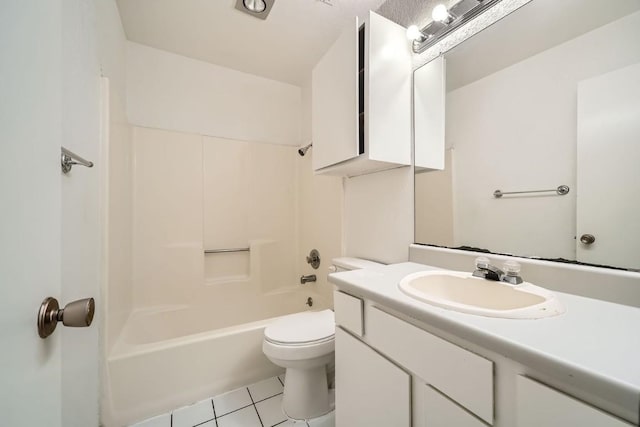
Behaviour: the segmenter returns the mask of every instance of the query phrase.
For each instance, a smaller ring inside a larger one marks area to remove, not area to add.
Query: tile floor
[[[334,427],[335,423],[333,412],[325,416],[307,421],[295,421],[287,419],[281,408],[284,376],[269,378],[251,385],[234,390],[193,404],[141,422],[131,427],[274,427]]]

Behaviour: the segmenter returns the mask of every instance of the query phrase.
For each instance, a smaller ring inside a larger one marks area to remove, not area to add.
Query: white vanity
[[[435,268],[415,263],[402,263],[371,269],[332,274],[329,280],[339,288],[335,293],[336,341],[336,426],[501,427],[633,426],[640,423],[640,336],[637,332],[640,316],[638,308],[562,293],[554,293],[567,311],[558,315],[534,320],[494,318],[453,311],[414,299],[399,289],[398,284],[406,275]]]

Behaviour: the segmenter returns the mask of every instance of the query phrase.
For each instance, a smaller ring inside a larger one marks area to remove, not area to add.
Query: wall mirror
[[[415,242],[454,248],[476,248],[504,254],[572,261],[640,271],[640,0],[618,0],[606,2],[599,0],[534,0],[414,72],[416,168],[415,183]],[[440,156],[435,166],[420,166],[420,156]],[[424,149],[435,145],[443,150]]]

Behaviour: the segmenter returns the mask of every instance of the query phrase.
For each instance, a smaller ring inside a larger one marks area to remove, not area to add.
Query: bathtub
[[[282,369],[272,364],[262,353],[263,329],[280,316],[307,310],[321,310],[329,307],[329,303],[318,294],[304,290],[267,294],[255,299],[244,296],[236,300],[227,292],[229,300],[190,306],[167,306],[135,311],[131,314],[107,359],[106,387],[109,427],[127,425],[199,400],[282,373]],[[313,299],[313,307],[306,306],[308,296]]]

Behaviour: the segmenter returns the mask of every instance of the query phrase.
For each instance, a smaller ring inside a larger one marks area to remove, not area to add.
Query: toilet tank
[[[347,271],[360,269],[367,268],[375,268],[383,266],[385,264],[378,263],[376,262],[358,258],[346,257],[340,257],[332,259],[332,264],[333,268],[329,269],[333,272]]]

